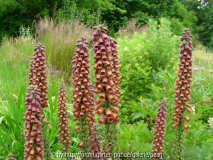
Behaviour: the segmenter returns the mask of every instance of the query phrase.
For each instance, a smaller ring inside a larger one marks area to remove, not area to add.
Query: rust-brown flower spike
[[[95,116],[94,111],[95,113],[94,99],[94,86],[91,82],[90,95],[90,115],[91,117],[89,121],[89,128],[91,129],[95,124]]]
[[[36,45],[34,50],[35,52],[30,64],[29,77],[29,85],[37,85],[41,93],[41,107],[43,108],[48,107],[47,100],[47,90],[46,73],[45,57],[45,53],[44,46],[40,43]]]
[[[189,95],[191,93],[190,86],[192,79],[192,51],[193,47],[192,46],[192,42],[191,35],[189,29],[184,29],[184,31],[182,34],[181,41],[183,41],[183,42],[180,46],[179,68],[178,78],[176,82],[176,87],[175,100],[175,104],[174,108],[175,112],[173,115],[173,121],[176,122],[172,127],[173,128],[175,128],[177,126],[181,126],[185,128],[185,129],[189,129],[187,125],[183,123],[182,119],[183,119],[188,122],[190,121],[189,117],[185,115],[183,115],[185,111],[189,112],[190,114],[191,106],[186,102],[189,101],[191,99]]]
[[[57,113],[58,117],[58,125],[59,141],[62,145],[60,149],[67,152],[69,147],[70,148],[71,148],[70,135],[68,121],[68,115],[66,101],[66,94],[64,81],[62,80],[59,87],[58,92],[58,98],[57,103],[58,109]]]
[[[42,144],[42,140],[41,121],[42,116],[41,113],[41,108],[40,91],[37,86],[30,85],[28,88],[28,92],[25,99],[26,103],[25,103],[27,110],[25,113],[25,139],[26,143],[25,144],[24,155],[24,159],[27,160],[31,159],[42,160],[43,158],[42,150],[43,150]]]
[[[162,154],[163,157],[164,151],[164,142],[165,134],[166,112],[167,110],[166,109],[167,101],[164,99],[163,99],[160,104],[158,109],[157,118],[155,124],[155,129],[153,141],[152,153],[154,154],[154,153],[158,154]],[[162,159],[162,157],[157,157],[160,159]]]
[[[101,153],[100,142],[99,134],[97,129],[95,125],[95,119],[94,110],[95,112],[94,105],[94,86],[91,84],[90,94],[91,98],[91,107],[90,112],[91,116],[91,120],[89,120],[90,126],[91,124],[89,131],[89,141],[90,149],[90,153],[93,153],[95,155],[99,155]],[[96,160],[99,159],[99,158],[95,156],[90,159]]]
[[[94,70],[96,75],[95,84],[95,94],[99,94],[99,96],[96,101],[97,106],[96,107],[96,111],[98,115],[104,115],[99,117],[98,122],[99,124],[103,124],[107,122],[112,123],[118,123],[119,119],[117,115],[118,111],[118,109],[115,104],[119,102],[118,97],[115,86],[116,79],[116,72],[114,67],[112,54],[111,50],[110,37],[106,34],[107,28],[106,28],[102,25],[93,28],[97,30],[93,33],[93,39],[92,37],[93,42],[94,58]]]
[[[111,50],[111,54],[113,58],[112,64],[113,68],[112,67],[112,72],[114,76],[115,86],[115,90],[116,96],[119,100],[120,96],[120,90],[119,86],[120,82],[120,77],[118,65],[118,56],[117,45],[117,41],[114,39],[110,37]],[[117,105],[116,103],[115,105]],[[120,103],[120,100],[119,101]]]
[[[75,54],[75,56],[73,60],[73,74],[72,76],[73,80],[72,85],[73,83],[73,97],[74,101],[73,105],[74,111],[74,120],[76,120],[84,117],[85,113],[89,113],[90,101],[90,89],[91,85],[89,75],[89,61],[88,56],[89,58],[88,47],[88,42],[85,42],[85,40],[82,36],[82,38],[78,40],[77,48],[74,54]]]
[[[89,136],[88,131],[90,134],[91,127],[93,126],[93,122],[91,112],[91,102],[92,104],[91,97],[91,84],[89,74],[89,55],[88,42],[85,41],[86,39],[82,37],[82,38],[78,40],[78,44],[76,45],[76,49],[74,55],[72,71],[73,75],[72,76],[73,80],[72,85],[73,83],[73,101],[74,101],[73,105],[73,109],[74,121],[78,120],[77,125],[74,129],[75,130],[80,130],[79,134],[80,136],[81,141],[79,146],[85,153],[86,151],[86,146],[88,146],[89,141],[88,139],[90,138],[86,138],[85,134]]]

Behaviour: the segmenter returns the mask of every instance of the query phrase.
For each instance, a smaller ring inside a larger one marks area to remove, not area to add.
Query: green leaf
[[[142,115],[141,113],[140,113],[133,113],[133,120],[137,119],[143,116]]]
[[[24,150],[23,146],[20,141],[16,140],[14,142],[13,140],[12,147],[13,150],[15,155],[21,157],[23,157]]]
[[[0,124],[1,124],[3,120],[5,117],[6,116],[1,116],[0,119]]]

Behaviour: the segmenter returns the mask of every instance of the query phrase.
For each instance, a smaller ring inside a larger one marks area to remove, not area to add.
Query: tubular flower
[[[174,108],[175,112],[173,115],[173,121],[177,123],[173,125],[172,128],[174,128],[177,126],[181,126],[185,128],[186,129],[188,129],[188,126],[182,122],[182,118],[183,119],[188,122],[190,121],[189,117],[188,116],[184,116],[184,111],[186,111],[190,113],[191,109],[191,106],[186,102],[189,101],[191,99],[189,95],[191,93],[190,86],[192,79],[192,51],[193,47],[192,46],[192,42],[191,35],[189,29],[184,29],[184,31],[182,34],[181,41],[183,41],[183,42],[180,46],[179,68],[178,78],[176,82],[176,87],[175,100],[175,104]]]
[[[5,160],[17,160],[13,157],[15,157],[15,155],[11,153],[7,156],[7,159]]]
[[[115,92],[118,99],[120,98],[120,90],[119,86],[120,82],[120,77],[118,65],[118,56],[117,45],[117,41],[114,39],[110,37],[111,51],[111,55],[113,58],[112,64],[113,68],[112,67],[112,72],[114,76],[115,86]],[[120,103],[120,100],[119,101]]]
[[[163,148],[164,150],[164,143],[165,131],[166,115],[166,110],[167,112],[166,108],[167,102],[165,99],[163,99],[160,104],[158,109],[157,118],[155,124],[155,129],[153,141],[152,153],[161,154],[163,155],[164,153]],[[159,157],[159,159],[162,159],[162,157]]]
[[[95,94],[99,96],[96,101],[96,106],[95,108],[98,115],[101,115],[98,119],[98,124],[105,124],[104,127],[105,132],[103,136],[103,140],[104,140],[103,144],[102,149],[104,153],[114,153],[117,147],[115,141],[117,140],[116,129],[116,125],[119,121],[118,114],[117,102],[120,102],[119,98],[120,96],[119,87],[118,89],[119,81],[118,62],[116,59],[117,55],[116,42],[105,33],[109,30],[102,25],[99,26],[92,27],[97,30],[93,33],[93,39],[92,37],[93,42],[94,58],[94,69],[96,77],[95,82]]]
[[[99,134],[95,126],[94,125],[91,129],[90,138],[90,153],[92,153],[96,156],[92,157],[91,159],[97,160],[95,159],[101,159],[98,157],[96,157],[97,154],[98,156],[101,152],[100,141]]]
[[[90,147],[90,153],[93,153],[95,155],[99,155],[101,152],[100,143],[100,139],[98,135],[99,135],[98,131],[95,125],[95,119],[94,110],[95,112],[94,105],[94,88],[92,84],[91,85],[90,93],[91,99],[91,107],[90,111],[91,117],[92,118],[88,119],[89,131],[89,135],[90,143],[89,141]],[[90,159],[94,159],[95,160],[100,158],[97,157],[93,157]]]
[[[27,110],[25,113],[25,138],[26,144],[25,142],[24,159],[27,160],[32,159],[41,160],[43,159],[43,155],[42,153],[43,149],[42,144],[42,140],[41,121],[41,108],[40,91],[37,86],[30,85],[28,88],[28,92],[25,99],[26,103],[25,103]]]
[[[45,58],[45,54],[44,45],[43,47],[40,43],[36,45],[34,51],[35,51],[32,59],[30,64],[29,75],[29,85],[37,85],[40,93],[41,103],[41,107],[44,108],[48,107],[47,100],[47,90],[46,71]],[[43,136],[43,158],[46,159],[50,154],[49,144],[47,140],[46,131],[44,120],[41,120],[42,126],[42,132],[45,133],[41,136]]]
[[[91,117],[92,118],[88,119],[89,124],[89,128],[92,128],[94,126],[95,122],[95,114],[94,113],[95,109],[94,106],[95,108],[94,103],[94,87],[92,83],[91,82],[90,95],[90,99],[91,97],[90,102],[90,113]]]
[[[117,115],[118,111],[117,106],[116,108],[114,104],[119,101],[116,93],[115,86],[115,75],[112,73],[115,71],[113,65],[113,60],[110,43],[110,37],[106,34],[107,28],[106,28],[102,25],[99,26],[101,27],[95,27],[93,28],[97,30],[93,33],[93,39],[92,37],[93,42],[94,58],[94,69],[96,77],[95,82],[95,94],[99,94],[99,96],[97,100],[96,101],[97,107],[96,105],[96,110],[98,115],[105,115],[100,117],[99,116],[98,122],[99,124],[110,123],[118,123],[119,119]],[[116,109],[117,113],[115,111]]]
[[[41,94],[41,107],[43,108],[48,107],[47,100],[47,88],[46,75],[45,54],[44,45],[43,47],[40,43],[35,46],[33,59],[31,60],[29,72],[29,85],[37,85],[40,90]]]
[[[59,87],[58,92],[58,98],[57,102],[58,110],[57,114],[58,116],[58,127],[59,139],[59,143],[63,144],[63,145],[60,149],[67,152],[68,148],[71,148],[70,143],[71,145],[70,139],[70,135],[68,123],[68,115],[66,101],[66,94],[64,81],[62,80]]]
[[[89,143],[89,135],[87,134],[90,130],[92,126],[91,118],[91,94],[90,90],[91,88],[91,84],[89,74],[89,55],[88,42],[85,41],[86,39],[82,37],[82,38],[78,40],[78,44],[75,46],[77,47],[74,54],[73,65],[72,70],[73,74],[72,76],[73,80],[72,85],[73,83],[73,101],[74,101],[73,105],[73,109],[74,121],[78,120],[77,125],[74,129],[75,130],[79,130],[79,133],[81,141],[79,147],[82,148],[83,152],[87,152],[88,147]],[[84,135],[88,135],[88,137],[86,136]]]

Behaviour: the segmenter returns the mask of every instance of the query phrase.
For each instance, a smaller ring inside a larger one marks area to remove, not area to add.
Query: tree
[[[209,3],[209,4],[205,6],[205,12],[204,16],[202,20],[203,20],[203,21],[202,25],[201,23],[202,29],[199,34],[199,38],[202,43],[210,48],[213,48],[213,15],[212,17],[213,13],[213,4]]]
[[[205,45],[211,48],[213,47],[213,27],[212,29],[213,21],[212,15],[213,13],[213,2],[210,0],[179,0],[184,6],[188,11],[193,11],[198,19],[196,24],[197,26],[197,31],[199,36],[199,40]]]

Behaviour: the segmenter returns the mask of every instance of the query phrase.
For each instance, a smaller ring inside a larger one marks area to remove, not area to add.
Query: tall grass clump
[[[29,54],[34,47],[35,43],[35,41],[30,33],[30,28],[26,28],[22,26],[21,28],[20,26],[20,37],[12,38],[14,37],[4,37],[1,43],[0,48],[0,53],[1,57],[0,64],[0,84],[3,84],[3,82],[7,81],[7,83],[4,83],[4,87],[0,87],[0,94],[1,94],[8,98],[10,95],[11,97],[11,92],[14,94],[18,93],[20,89],[20,86],[24,86],[25,90],[28,87],[25,82],[27,82],[27,76],[28,72],[27,68],[29,67],[28,63],[30,60],[30,56]],[[10,90],[10,86],[14,86],[12,91]]]
[[[14,97],[18,96],[21,86],[26,91],[28,86],[27,84],[28,82],[29,64],[31,60],[32,54],[31,54],[36,44],[36,40],[31,36],[32,37],[26,37],[20,36],[22,37],[12,38],[5,38],[2,42],[0,48],[0,53],[1,57],[0,64],[0,93],[2,96],[3,100],[14,99]],[[49,68],[47,74],[47,80],[49,88],[49,93],[52,95],[56,93],[56,91],[52,86],[56,86],[57,84],[58,78],[58,74],[51,72],[51,68]],[[50,66],[47,60],[46,62],[47,66]],[[70,92],[70,90],[67,91]],[[6,82],[8,83],[3,83]]]
[[[137,23],[135,19],[133,19],[129,21],[128,25],[125,25],[119,28],[118,34],[120,38],[125,38],[125,36],[128,36],[129,38],[133,38],[131,37],[135,34],[133,33],[136,32],[140,34],[141,34],[147,30],[148,26],[146,25],[143,26],[135,24]]]
[[[190,29],[184,29],[182,34],[181,41],[184,41],[183,42],[180,46],[179,68],[178,78],[176,82],[175,104],[174,108],[175,112],[173,115],[173,121],[176,123],[171,127],[174,128],[178,127],[176,131],[177,135],[176,145],[175,152],[175,159],[179,160],[183,159],[183,143],[184,129],[187,130],[188,126],[184,123],[190,121],[190,119],[187,115],[183,115],[186,111],[190,113],[191,109],[191,106],[186,102],[191,100],[190,96],[189,96],[191,92],[190,87],[190,85],[192,81],[192,48],[193,50],[192,43],[191,34],[189,30]]]
[[[31,37],[18,37],[16,38],[5,38],[2,42],[0,48],[0,53],[1,57],[0,64],[0,93],[4,99],[12,98],[13,96],[12,97],[13,94],[17,95],[17,94],[20,90],[20,86],[21,88],[23,86],[26,91],[27,87],[28,78],[27,77],[28,73],[28,69],[31,55],[30,54],[33,49],[35,44],[35,40]],[[11,86],[13,86],[12,88],[11,90]],[[6,82],[8,83],[3,83]]]
[[[90,39],[91,31],[88,26],[81,23],[80,23],[78,19],[69,22],[61,21],[56,24],[56,23],[53,19],[44,18],[44,19],[39,21],[35,26],[36,26],[36,31],[38,40],[42,42],[45,45],[47,54],[47,60],[49,64],[54,64],[55,69],[60,70],[61,74],[63,74],[66,82],[72,74],[71,70],[72,66],[71,60],[73,59],[75,48],[76,41],[82,36],[88,39]]]
[[[21,86],[20,91],[17,95],[17,97],[5,97],[9,99],[5,100],[3,100],[0,96],[0,159],[6,159],[6,158],[11,152],[14,156],[14,158],[19,159],[24,159],[24,140],[24,114],[26,110],[25,107],[24,102],[25,104],[25,98],[26,94],[25,90]]]

